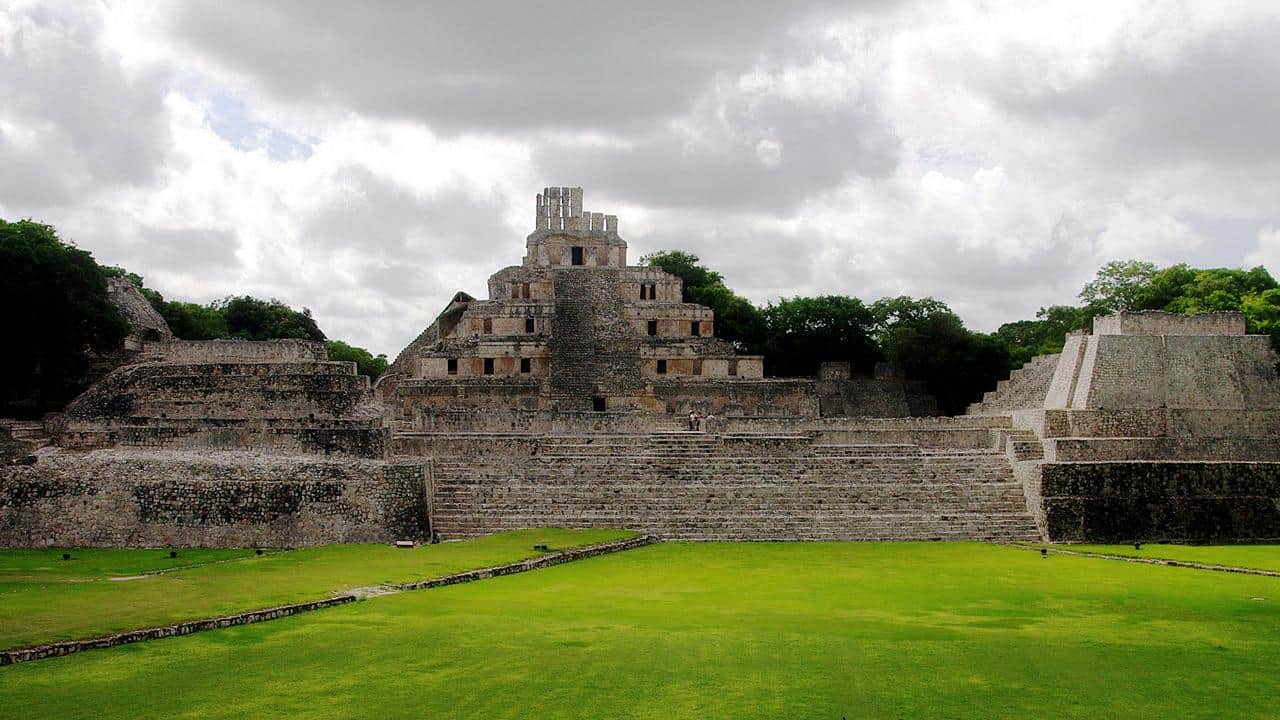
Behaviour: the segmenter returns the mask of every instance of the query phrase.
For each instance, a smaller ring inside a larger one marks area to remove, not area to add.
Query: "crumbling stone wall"
[[[228,338],[196,341],[184,340],[172,340],[148,346],[148,354],[171,363],[186,363],[190,364],[243,362],[286,363],[322,362],[328,360],[324,342],[296,339],[279,339],[256,341]]]
[[[132,450],[106,450],[86,453],[60,452],[43,455],[35,465],[0,467],[0,546],[121,546],[288,547],[304,545],[418,539],[428,536],[427,471],[423,463],[392,464],[366,460],[327,461],[308,457],[288,457],[246,453],[190,453]]]
[[[148,344],[164,341],[172,341],[174,336],[164,319],[156,311],[136,287],[126,278],[108,278],[107,291],[109,300],[117,309],[130,326],[130,332],[125,341],[125,351],[138,351]]]

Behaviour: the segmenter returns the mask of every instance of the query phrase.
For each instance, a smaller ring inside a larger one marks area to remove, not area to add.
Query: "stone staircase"
[[[548,383],[553,405],[557,410],[593,410],[592,399],[598,392],[611,397],[638,395],[642,387],[639,359],[639,339],[632,333],[630,324],[624,318],[618,271],[598,268],[557,270],[554,279],[554,311],[548,347],[552,371]]]
[[[985,446],[923,449],[913,444],[818,444],[793,436],[748,437],[688,432],[665,432],[642,435],[542,437],[535,452],[508,455],[442,454],[433,459],[433,527],[447,537],[473,536],[513,528],[543,526],[632,528],[673,540],[933,540],[950,539],[1033,540],[1039,538],[1022,490],[1004,453]]]
[[[1043,407],[1053,377],[1061,354],[1051,354],[1035,357],[1021,368],[1013,371],[1008,379],[1000,381],[994,390],[986,392],[981,402],[971,404],[967,410],[967,415],[986,415],[1004,413],[1020,409]]]

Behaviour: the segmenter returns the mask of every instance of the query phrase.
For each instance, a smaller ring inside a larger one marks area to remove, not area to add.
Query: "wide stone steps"
[[[1035,357],[1021,368],[1013,371],[1008,379],[999,381],[995,389],[984,393],[983,400],[968,407],[967,414],[974,415],[1003,412],[1024,408],[1042,407],[1050,384],[1059,359],[1059,354],[1053,354]]]

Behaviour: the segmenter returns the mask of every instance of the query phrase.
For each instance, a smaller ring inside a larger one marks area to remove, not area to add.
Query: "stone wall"
[[[175,340],[148,345],[147,351],[167,362],[182,363],[272,362],[277,363],[318,362],[327,360],[327,352],[323,342],[295,339],[281,339],[258,341],[225,338],[205,341]]]
[[[1095,318],[1093,324],[1094,335],[1162,335],[1185,336],[1237,336],[1246,334],[1246,320],[1240,312],[1218,312],[1189,315],[1159,311],[1144,311],[1140,312],[1122,312]]]
[[[1227,462],[1145,462],[1101,463],[1048,463],[1041,466],[1040,486],[1048,535],[1053,541],[1123,543],[1136,541],[1213,542],[1275,542],[1280,540],[1280,464]]]
[[[305,545],[421,539],[429,535],[425,466],[421,463],[395,464],[366,460],[326,461],[321,459],[240,453],[190,453],[126,450],[108,450],[85,453],[63,452],[44,454],[35,465],[0,467],[0,546],[122,546],[289,547]]]

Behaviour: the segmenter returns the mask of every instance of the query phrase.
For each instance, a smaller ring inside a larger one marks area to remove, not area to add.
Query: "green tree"
[[[871,334],[876,324],[872,310],[855,297],[828,295],[828,296],[787,298],[768,305],[763,311],[767,333],[764,348],[768,373],[775,376],[809,376],[815,374],[823,361],[847,361],[856,372],[869,373],[882,355]]]
[[[162,305],[157,309],[176,337],[186,340],[208,340],[226,337],[230,334],[225,317],[217,307],[187,302],[173,301],[162,301]]]
[[[305,308],[299,313],[278,300],[262,300],[248,296],[228,297],[214,304],[214,308],[220,312],[225,321],[229,336],[253,340],[261,340],[281,338],[292,338],[324,341],[325,337],[312,317],[309,309]]]
[[[698,256],[683,251],[676,250],[672,251],[659,251],[642,256],[641,264],[663,270],[680,278],[683,282],[683,302],[695,302],[693,292],[697,289],[716,284],[723,285],[723,278],[721,274],[710,270],[701,264]]]
[[[1194,271],[1190,280],[1182,285],[1180,294],[1165,305],[1163,309],[1189,314],[1220,311],[1240,311],[1246,297],[1277,288],[1277,282],[1262,266],[1248,270],[1219,268]]]
[[[8,348],[0,360],[0,386],[4,402],[9,411],[35,414],[66,402],[83,390],[93,353],[109,353],[119,348],[128,331],[127,323],[107,298],[107,277],[89,253],[61,241],[52,227],[28,220],[12,222],[0,221],[0,265],[6,268],[5,279],[0,285],[0,307],[6,308],[1,321]]]
[[[1059,306],[1042,307],[1037,313],[1036,319],[1011,322],[1000,326],[994,334],[995,338],[1004,343],[1009,352],[1012,369],[1022,366],[1036,356],[1056,353],[1062,350],[1067,334],[1072,331],[1089,327],[1093,317],[1090,307]]]
[[[724,284],[722,275],[703,266],[696,255],[679,250],[650,253],[641,258],[641,264],[660,269],[679,277],[683,282],[682,301],[704,305],[711,308],[715,314],[716,336],[733,344],[738,352],[757,353],[762,352],[766,330],[765,320],[760,310],[747,299],[736,294]]]
[[[387,368],[389,364],[386,354],[373,355],[364,348],[353,346],[342,341],[334,340],[327,340],[326,345],[328,359],[332,361],[344,361],[356,363],[358,373],[367,376],[372,380],[376,380]]]
[[[1098,271],[1094,279],[1085,285],[1080,294],[1080,298],[1088,305],[1093,306],[1101,312],[1142,309],[1141,304],[1145,290],[1157,273],[1157,267],[1149,262],[1130,260],[1109,262]]]
[[[970,332],[952,312],[935,312],[921,319],[900,323],[887,331],[881,341],[885,356],[910,378],[925,381],[930,392],[937,398],[940,410],[949,415],[963,413],[969,404],[979,399],[983,393],[1009,374],[1010,356],[1005,344],[993,336]]]
[[[916,323],[935,313],[943,312],[950,313],[950,308],[943,302],[930,297],[917,299],[907,296],[877,299],[870,307],[874,321],[874,331],[877,338],[892,329],[904,323]]]

